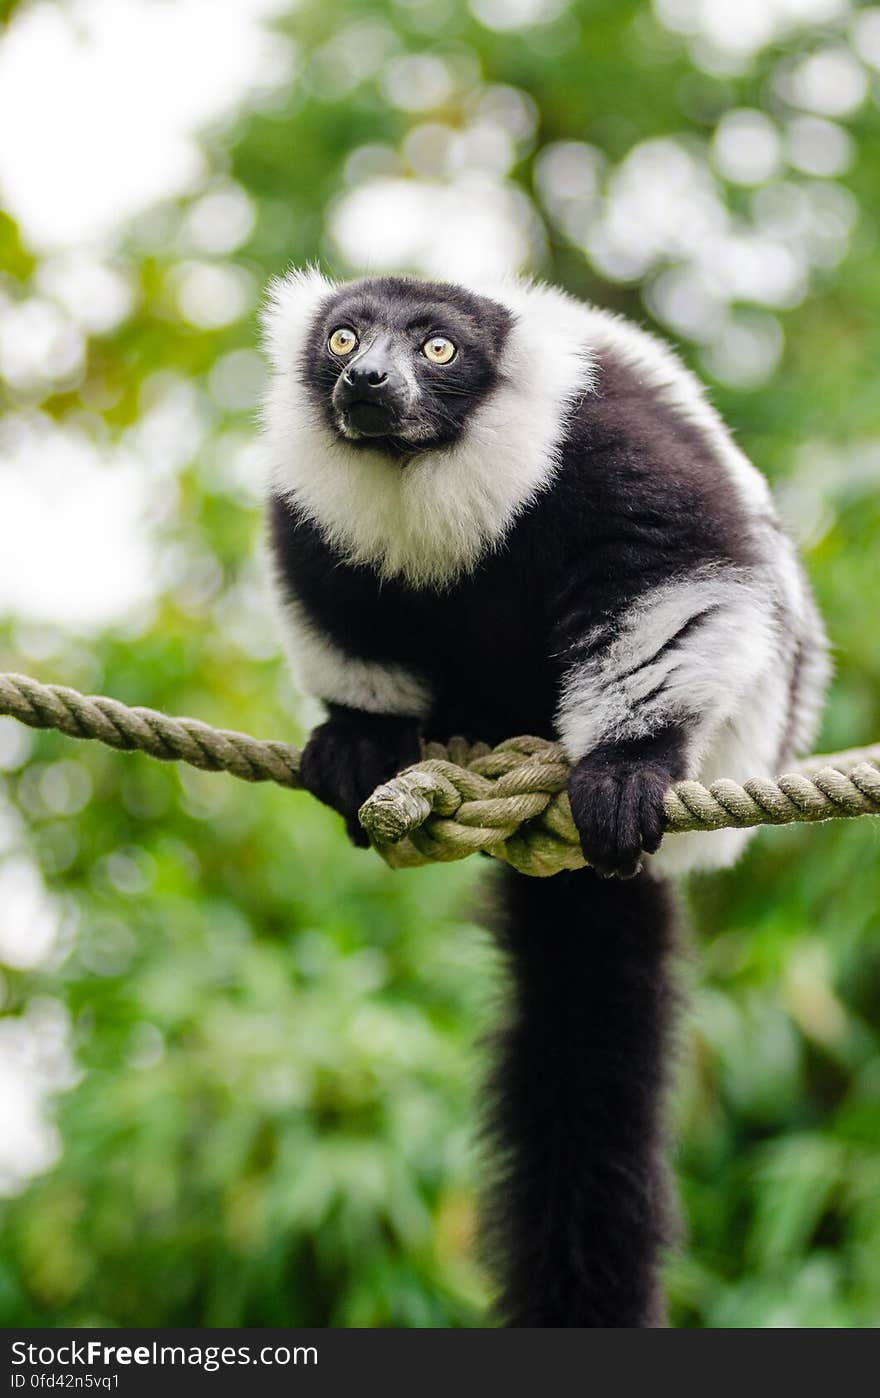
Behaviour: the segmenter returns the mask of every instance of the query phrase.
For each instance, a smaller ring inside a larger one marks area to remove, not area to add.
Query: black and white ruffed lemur
[[[327,720],[313,732],[303,755],[304,786],[342,814],[353,842],[365,845],[357,810],[375,786],[419,758],[419,741],[461,734],[493,743],[521,733],[559,739],[572,762],[568,793],[588,868],[535,880],[500,866],[499,943],[512,975],[512,1003],[500,1032],[488,1111],[496,1152],[485,1224],[497,1285],[497,1316],[513,1326],[653,1326],[665,1323],[658,1271],[674,1213],[664,1162],[663,1091],[670,1049],[672,904],[667,876],[733,863],[749,835],[744,831],[668,835],[661,841],[663,792],[677,779],[772,775],[811,741],[829,667],[822,625],[763,478],[738,449],[696,381],[670,350],[634,325],[549,287],[517,282],[479,288],[384,276],[336,285],[309,269],[274,283],[263,323],[272,370],[262,419],[270,472],[270,539],[277,590],[296,679],[327,705]]]

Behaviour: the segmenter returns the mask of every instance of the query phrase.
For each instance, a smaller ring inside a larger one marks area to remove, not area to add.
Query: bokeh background
[[[254,413],[265,371],[255,347],[256,310],[268,275],[316,257],[331,270],[534,271],[662,331],[706,380],[744,447],[769,475],[804,553],[835,643],[837,674],[821,740],[827,749],[880,740],[880,247],[880,9],[836,0],[300,0],[27,0],[0,9],[0,668],[297,742],[315,715],[294,696],[267,612],[258,556],[260,475]],[[468,910],[482,862],[395,875],[345,843],[336,819],[307,798],[38,735],[0,718],[0,1218],[0,1322],[11,1325],[478,1325],[486,1296],[474,1258],[474,1099],[497,967]],[[688,1241],[668,1269],[675,1321],[686,1326],[875,1326],[880,1314],[880,826],[870,822],[762,832],[739,868],[689,889],[693,933],[675,1115]]]

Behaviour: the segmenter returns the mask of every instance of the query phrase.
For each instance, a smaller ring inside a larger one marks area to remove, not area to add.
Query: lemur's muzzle
[[[345,368],[336,383],[333,395],[334,405],[344,418],[346,425],[362,435],[371,436],[389,435],[406,412],[409,397],[405,380],[396,366],[390,349],[385,345],[375,342]]]

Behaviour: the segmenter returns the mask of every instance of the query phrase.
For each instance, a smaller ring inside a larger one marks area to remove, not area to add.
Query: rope
[[[531,736],[510,739],[493,749],[455,737],[448,745],[425,744],[424,760],[377,789],[361,808],[360,819],[377,849],[393,867],[457,860],[481,850],[503,859],[522,872],[542,876],[584,864],[565,791],[569,767],[561,745]],[[202,770],[225,771],[250,782],[271,781],[289,788],[299,788],[299,752],[285,743],[262,740],[187,718],[173,718],[144,707],[131,708],[104,696],[86,697],[67,687],[44,685],[21,675],[0,674],[0,711],[34,728],[56,729],[73,738],[94,739],[120,750],[139,750],[163,761],[183,761]],[[671,833],[811,822],[880,814],[880,745],[807,760],[778,779],[754,778],[742,784],[723,778],[707,787],[691,780],[674,784],[665,795],[666,830]]]
[[[565,789],[569,768],[562,746],[534,738],[515,738],[490,751],[485,745],[428,746],[425,761],[375,791],[360,812],[361,821],[388,862],[397,867],[462,858],[478,850],[506,860],[521,872],[541,877],[584,864]],[[822,821],[880,813],[880,745],[806,761],[801,768],[774,779],[754,778],[742,784],[723,778],[707,787],[691,780],[671,786],[665,797],[665,830],[670,833]]]
[[[67,687],[42,684],[26,676],[8,673],[0,675],[0,714],[7,714],[34,728],[59,730],[70,737],[97,740],[111,747],[126,751],[137,750],[163,761],[181,761],[204,770],[228,772],[244,780],[255,782],[270,780],[286,787],[299,788],[299,752],[284,743],[258,740],[238,732],[214,728],[196,719],[170,717],[146,707],[130,707],[105,696],[85,696]]]

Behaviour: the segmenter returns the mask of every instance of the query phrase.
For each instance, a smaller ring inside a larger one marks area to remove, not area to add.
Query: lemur
[[[389,275],[336,284],[309,268],[272,285],[263,323],[271,371],[263,409],[271,567],[297,681],[327,706],[302,755],[303,785],[342,815],[354,844],[367,844],[356,813],[374,787],[419,758],[421,741],[460,735],[493,743],[522,733],[560,740],[571,762],[568,796],[587,867],[538,880],[499,865],[498,941],[512,979],[509,1013],[499,1033],[486,1110],[496,1146],[484,1222],[496,1285],[496,1318],[510,1326],[645,1327],[666,1323],[659,1273],[676,1213],[664,1158],[664,1103],[675,996],[669,965],[675,923],[669,877],[733,863],[749,837],[743,830],[663,836],[663,793],[677,779],[749,778],[779,771],[812,739],[829,668],[822,624],[764,479],[740,451],[696,381],[670,349],[630,322],[544,285],[515,281],[476,288]]]

